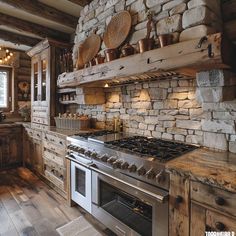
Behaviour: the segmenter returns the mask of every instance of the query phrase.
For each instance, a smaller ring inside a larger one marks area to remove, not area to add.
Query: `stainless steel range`
[[[68,137],[68,157],[71,161],[71,173],[72,199],[87,210],[118,235],[168,236],[168,203],[169,175],[165,171],[165,162],[171,159],[193,150],[198,147],[181,143],[121,133],[117,133],[110,131],[101,131],[97,132],[82,134],[78,136]]]

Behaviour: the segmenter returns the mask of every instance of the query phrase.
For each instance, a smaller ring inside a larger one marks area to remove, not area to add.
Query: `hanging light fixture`
[[[0,64],[6,63],[7,62],[12,58],[14,54],[11,52],[10,51],[10,50],[6,48],[0,47]]]

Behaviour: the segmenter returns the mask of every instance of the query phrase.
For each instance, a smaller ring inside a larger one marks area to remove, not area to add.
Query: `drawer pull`
[[[63,142],[62,141],[58,142],[62,145],[63,145]]]
[[[179,204],[183,202],[183,197],[179,195],[177,197],[176,195],[175,202],[177,204]]]
[[[224,231],[226,227],[225,226],[224,224],[220,222],[216,222],[215,225],[216,229],[220,231]]]
[[[224,198],[220,197],[216,197],[215,199],[215,203],[220,206],[221,206],[225,205],[225,201]]]

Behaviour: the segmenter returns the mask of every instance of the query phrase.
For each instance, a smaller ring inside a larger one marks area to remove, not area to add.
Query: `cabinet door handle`
[[[222,222],[216,222],[215,225],[216,229],[220,231],[224,231],[226,227],[225,226]]]
[[[220,206],[226,205],[225,204],[225,199],[221,197],[216,197],[215,199],[215,203]]]

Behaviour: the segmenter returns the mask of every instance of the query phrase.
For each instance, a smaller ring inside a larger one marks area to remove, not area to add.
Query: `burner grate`
[[[134,136],[130,137],[118,140],[106,142],[107,145],[113,147],[117,147],[133,153],[136,153],[140,155],[145,156],[152,157],[164,162],[174,158],[180,156],[197,148],[199,148],[197,146],[185,144],[177,142],[158,139],[139,136]]]

